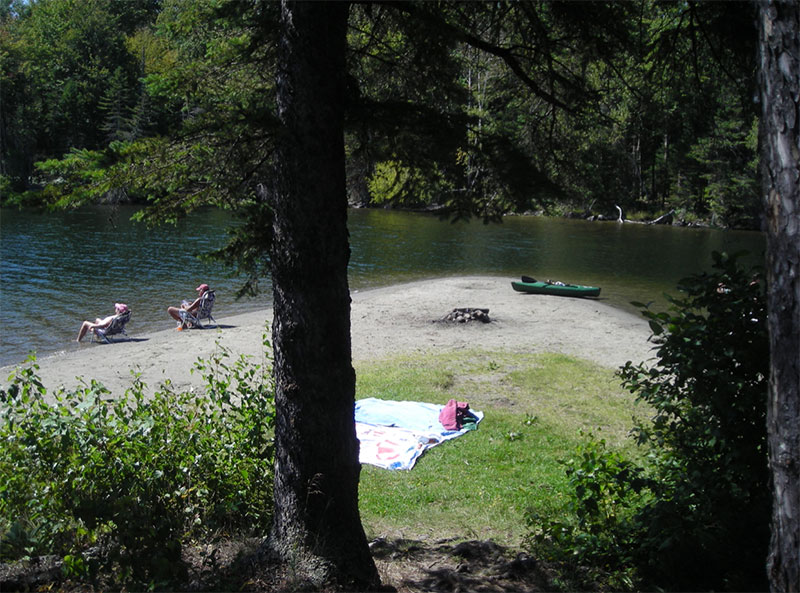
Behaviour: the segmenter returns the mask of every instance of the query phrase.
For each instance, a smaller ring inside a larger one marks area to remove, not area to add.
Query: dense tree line
[[[637,4],[547,3],[358,4],[349,11],[346,112],[347,188],[351,204],[441,209],[490,217],[510,212],[541,211],[557,214],[616,215],[616,207],[650,216],[674,210],[683,221],[706,220],[722,226],[757,228],[761,224],[758,186],[754,8],[750,4],[662,3],[648,0]],[[252,157],[274,149],[274,79],[277,7],[223,2],[37,0],[9,3],[0,14],[1,190],[6,203],[26,194],[32,202],[57,201],[66,192],[85,200],[145,200],[182,192],[189,204],[242,202],[242,195],[256,196],[258,169],[268,163]],[[165,156],[178,150],[177,171],[152,171],[143,183],[141,166],[123,176],[113,166],[142,153]]]

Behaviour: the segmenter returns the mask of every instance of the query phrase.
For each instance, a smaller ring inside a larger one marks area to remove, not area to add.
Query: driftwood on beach
[[[623,218],[623,209],[618,205],[614,205],[618,212],[617,222],[622,223],[629,222],[627,223],[654,225],[672,224],[674,218],[675,210],[673,209],[661,216],[649,221],[635,221]]]

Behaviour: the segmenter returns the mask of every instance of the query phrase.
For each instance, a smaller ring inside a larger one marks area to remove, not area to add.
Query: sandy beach
[[[649,326],[643,318],[615,308],[598,300],[514,293],[507,278],[475,276],[433,279],[352,293],[351,323],[353,361],[387,358],[396,354],[471,350],[526,352],[558,352],[589,360],[610,368],[619,367],[629,360],[640,362],[653,357]],[[49,391],[60,386],[68,388],[80,384],[80,377],[99,380],[114,393],[121,393],[131,384],[131,370],[137,370],[146,384],[152,388],[169,378],[177,389],[201,386],[202,378],[190,372],[197,357],[209,357],[218,342],[237,356],[241,353],[261,359],[265,323],[272,320],[272,309],[226,317],[224,310],[214,311],[219,327],[178,332],[173,329],[146,334],[138,334],[133,323],[128,327],[131,340],[107,345],[84,341],[78,350],[39,359],[41,379]],[[490,323],[445,323],[440,321],[453,308],[489,308]],[[0,371],[4,386],[14,367],[3,367]]]

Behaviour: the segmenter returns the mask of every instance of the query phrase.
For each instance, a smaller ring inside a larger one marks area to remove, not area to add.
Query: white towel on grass
[[[356,401],[355,411],[356,431],[360,444],[359,461],[387,469],[411,469],[424,451],[442,442],[463,435],[471,429],[463,428],[457,431],[446,430],[439,421],[439,413],[445,406],[420,402],[384,400],[374,398],[367,398]],[[471,410],[479,423],[484,416],[482,412]]]

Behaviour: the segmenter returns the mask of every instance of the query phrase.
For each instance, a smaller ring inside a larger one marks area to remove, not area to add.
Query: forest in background
[[[762,208],[759,190],[755,7],[750,3],[669,3],[647,0],[601,6],[594,3],[511,3],[449,3],[427,14],[424,3],[353,4],[349,17],[346,143],[349,199],[352,205],[426,209],[490,218],[511,213],[618,217],[618,205],[627,217],[653,218],[672,211],[677,222],[760,229]],[[169,214],[209,204],[240,211],[259,199],[260,184],[269,179],[276,132],[274,79],[276,43],[268,25],[277,22],[277,3],[164,0],[13,0],[0,7],[0,193],[3,205],[65,205],[118,201],[154,203]]]

